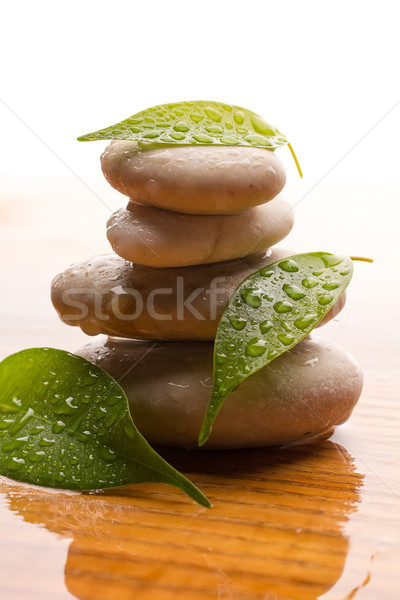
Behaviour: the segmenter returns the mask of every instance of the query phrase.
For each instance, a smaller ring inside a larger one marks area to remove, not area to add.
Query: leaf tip
[[[204,445],[208,438],[210,433],[210,427],[204,422],[201,428],[198,439],[198,444],[200,447]]]

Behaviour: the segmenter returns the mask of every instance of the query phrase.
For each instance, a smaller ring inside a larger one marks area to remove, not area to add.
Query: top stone
[[[101,156],[101,166],[106,179],[112,186],[135,202],[178,212],[193,214],[233,214],[270,201],[281,191],[285,184],[286,178],[283,166],[273,151],[255,147],[213,146],[176,146],[153,149],[139,149],[135,141],[112,141]]]

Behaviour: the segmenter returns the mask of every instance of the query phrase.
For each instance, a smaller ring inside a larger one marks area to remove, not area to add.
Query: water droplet
[[[69,397],[63,401],[57,406],[55,407],[54,412],[55,414],[60,415],[69,415],[74,414],[78,406],[77,406],[73,404],[74,399],[73,397]]]
[[[299,268],[296,262],[291,259],[286,259],[277,264],[283,271],[288,272],[298,272]]]
[[[349,274],[350,273],[350,269],[346,268],[348,269],[345,269],[342,271],[340,273],[341,276],[345,276]]]
[[[233,117],[236,123],[240,125],[244,122],[244,118],[245,118],[243,111],[239,110],[238,110],[234,113]]]
[[[296,285],[288,284],[284,284],[282,289],[290,298],[296,301],[297,301],[305,297],[306,294],[298,287]]]
[[[39,440],[39,446],[45,447],[49,447],[54,445],[56,442],[56,440],[43,437],[43,438]]]
[[[85,443],[89,440],[91,433],[89,432],[79,432],[75,434],[75,439],[80,442]]]
[[[295,336],[291,334],[287,333],[280,333],[282,334],[278,334],[277,338],[280,340],[283,345],[287,346],[291,344],[295,341]]]
[[[315,313],[310,313],[301,317],[294,321],[294,324],[298,329],[303,330],[310,326],[317,317],[318,315]]]
[[[245,351],[246,356],[253,357],[258,357],[262,355],[266,352],[266,342],[262,339],[257,338],[253,338],[248,342],[246,346]]]
[[[273,360],[277,355],[278,357],[279,352],[276,350],[272,350],[268,352],[267,357],[268,360]]]
[[[114,450],[108,448],[102,447],[99,452],[100,457],[107,462],[112,462],[118,458],[118,456]]]
[[[94,461],[94,455],[90,453],[86,460],[85,465],[86,468],[90,466],[91,466]]]
[[[293,305],[289,302],[285,300],[286,301],[279,301],[274,304],[274,308],[276,312],[280,313],[284,313],[291,312],[293,309]]]
[[[30,430],[29,433],[31,435],[36,435],[42,432],[45,428],[46,427],[42,425],[38,425]]]
[[[253,288],[245,288],[240,290],[240,294],[244,302],[249,306],[253,308],[258,308],[262,305],[262,300],[260,290],[256,290]]]
[[[310,289],[316,286],[319,282],[316,278],[312,277],[308,277],[302,280],[302,284],[305,288]]]
[[[211,107],[208,107],[204,109],[205,114],[211,119],[216,122],[220,122],[222,118],[222,114],[218,112],[218,111]]]
[[[192,139],[200,143],[208,144],[209,143],[213,143],[213,139],[209,136],[208,135],[199,133],[199,134],[194,135],[193,134]]]
[[[14,419],[3,419],[0,423],[0,430],[4,430],[9,428],[14,422]]]
[[[328,290],[334,290],[340,287],[340,282],[336,280],[331,280],[333,281],[328,282],[323,285],[322,286],[323,289]]]
[[[261,276],[269,278],[270,277],[274,274],[274,270],[266,268],[264,268],[259,271],[259,272]]]
[[[127,421],[124,426],[124,430],[126,434],[130,439],[134,439],[136,435],[136,432],[135,427],[131,421]]]
[[[9,452],[20,448],[25,445],[28,438],[22,438],[18,440],[14,440],[2,445],[2,450],[6,452]]]
[[[254,129],[257,133],[264,135],[270,136],[274,136],[275,134],[275,129],[261,117],[257,115],[255,115],[251,117],[251,122]]]
[[[171,134],[170,132],[170,137],[175,140],[180,140],[185,139],[185,135],[182,133],[175,132],[177,133],[172,132]]]
[[[58,421],[52,425],[52,433],[54,434],[58,434],[62,432],[65,428],[66,424],[62,421]]]
[[[265,334],[269,332],[273,326],[273,323],[267,319],[259,324],[260,332],[263,334]]]
[[[314,271],[313,274],[314,276],[318,277],[322,275],[325,271],[323,268],[322,270]]]
[[[190,129],[186,122],[182,121],[180,121],[176,123],[173,128],[175,132],[186,132]]]
[[[333,300],[333,296],[328,294],[327,294],[319,297],[318,302],[320,305],[324,306],[328,304]]]
[[[226,354],[222,353],[216,353],[215,356],[215,360],[216,364],[222,364],[226,362],[227,358]]]
[[[27,460],[34,463],[39,461],[43,459],[45,455],[45,452],[43,451],[39,451],[32,454],[31,454],[27,456]]]
[[[199,123],[203,118],[203,116],[199,114],[195,113],[191,114],[190,113],[190,117],[195,123]]]
[[[324,254],[323,253],[320,257],[326,267],[332,267],[342,263],[344,259],[344,257],[343,256]]]
[[[61,472],[55,477],[56,481],[60,482],[60,483],[64,481],[66,477],[64,473],[62,472]]]
[[[8,468],[13,471],[15,471],[19,470],[24,467],[26,461],[22,458],[12,457],[10,461],[8,463]]]
[[[271,142],[266,138],[260,135],[256,134],[249,134],[244,137],[244,140],[249,143],[252,144],[259,146],[263,146],[266,147],[271,146]]]
[[[160,131],[152,129],[153,130],[149,131],[142,135],[142,138],[146,140],[149,139],[153,139],[157,138],[161,135],[162,131]]]
[[[220,126],[216,125],[210,125],[205,128],[208,133],[215,134],[222,134],[223,132],[223,130]]]
[[[226,135],[222,137],[221,137],[220,141],[225,144],[230,145],[235,145],[239,144],[239,139],[233,136],[230,136]]]
[[[247,323],[247,320],[239,317],[240,318],[235,317],[231,317],[230,319],[230,323],[234,328],[235,330],[239,331],[243,330]]]
[[[17,420],[10,426],[9,431],[10,434],[14,434],[21,430],[27,423],[32,417],[34,414],[33,408],[29,408],[27,412]]]

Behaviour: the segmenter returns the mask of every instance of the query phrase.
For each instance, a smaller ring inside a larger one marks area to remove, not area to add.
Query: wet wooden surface
[[[400,597],[399,351],[399,271],[386,243],[395,232],[394,224],[384,231],[373,220],[365,199],[371,200],[374,190],[364,190],[365,227],[349,227],[348,220],[340,228],[341,218],[333,213],[326,229],[307,236],[304,232],[311,218],[317,219],[321,200],[314,194],[298,208],[298,222],[287,246],[296,250],[327,250],[374,255],[375,265],[357,264],[347,306],[339,318],[318,333],[345,345],[363,365],[366,381],[361,399],[349,422],[337,430],[331,439],[312,446],[227,452],[163,451],[164,456],[191,478],[215,504],[211,510],[200,508],[178,491],[165,486],[144,484],[90,495],[46,490],[0,478],[0,598],[5,600],[124,599],[159,600],[179,599],[192,600],[315,600],[394,600]],[[51,276],[74,260],[107,249],[103,224],[109,213],[89,191],[74,183],[8,182],[0,198],[0,249],[1,285],[0,314],[0,358],[26,347],[46,345],[74,350],[86,339],[78,330],[59,323],[47,297]],[[115,209],[122,203],[115,194],[101,187],[93,190]],[[372,246],[368,226],[381,236],[381,244]],[[325,188],[327,208],[337,190]],[[398,189],[392,189],[388,200],[398,196]]]

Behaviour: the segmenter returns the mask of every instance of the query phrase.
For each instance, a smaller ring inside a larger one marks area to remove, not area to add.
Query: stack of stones
[[[99,256],[73,265],[54,279],[52,286],[52,301],[62,320],[69,325],[78,325],[88,335],[104,334],[108,336],[84,347],[78,353],[111,373],[126,390],[135,424],[151,443],[194,448],[211,392],[213,343],[220,318],[236,287],[251,273],[294,252],[274,247],[292,229],[293,217],[290,205],[279,195],[287,179],[282,164],[272,151],[254,147],[180,146],[141,150],[134,141],[112,141],[101,157],[103,173],[110,184],[129,198],[128,205],[112,215],[108,222],[107,237],[115,253]],[[359,367],[344,350],[330,343],[308,338],[274,361],[272,369],[266,367],[243,382],[222,408],[206,446],[230,448],[285,443],[329,434],[333,426],[348,418],[360,394],[363,379]],[[327,322],[341,310],[345,300],[343,295],[320,324]]]

